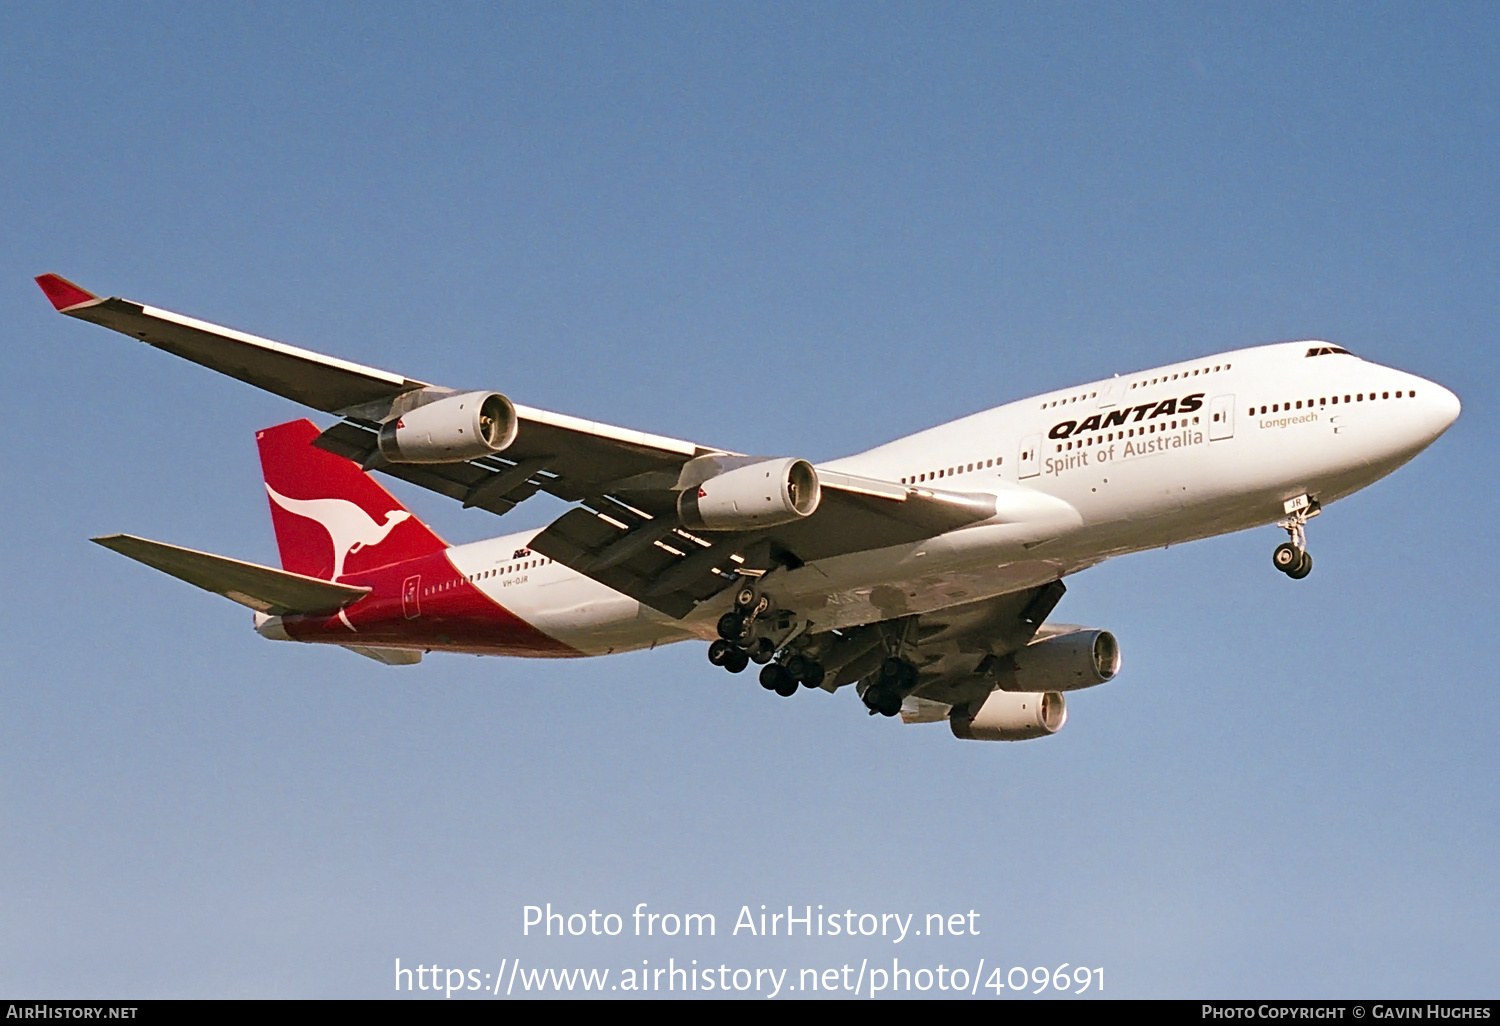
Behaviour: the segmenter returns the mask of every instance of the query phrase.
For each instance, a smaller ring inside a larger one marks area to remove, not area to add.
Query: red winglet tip
[[[85,290],[56,274],[49,273],[38,276],[35,280],[58,311],[64,311],[80,305],[98,300],[99,297]]]

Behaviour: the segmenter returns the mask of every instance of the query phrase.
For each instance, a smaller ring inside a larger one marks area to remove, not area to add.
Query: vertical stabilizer
[[[328,580],[447,549],[448,545],[354,463],[311,445],[320,430],[305,418],[256,432],[275,532],[284,570]]]

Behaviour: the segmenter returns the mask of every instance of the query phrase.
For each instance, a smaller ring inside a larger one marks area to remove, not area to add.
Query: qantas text
[[[1103,414],[1093,414],[1081,422],[1070,420],[1061,422],[1052,427],[1047,436],[1051,439],[1065,439],[1073,434],[1106,429],[1163,416],[1190,413],[1202,408],[1203,393],[1196,393],[1179,399],[1171,398],[1157,402],[1113,410]]]

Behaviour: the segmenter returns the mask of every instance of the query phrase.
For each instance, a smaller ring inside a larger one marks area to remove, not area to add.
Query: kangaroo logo
[[[343,576],[344,563],[348,555],[362,548],[375,546],[382,542],[395,526],[413,515],[409,511],[397,509],[384,513],[385,523],[380,525],[360,506],[348,500],[330,498],[301,500],[284,497],[267,484],[266,488],[272,500],[286,511],[318,522],[328,533],[334,549],[335,562],[331,580],[337,580]]]

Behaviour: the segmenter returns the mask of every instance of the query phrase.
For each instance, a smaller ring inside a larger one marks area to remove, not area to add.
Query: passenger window
[[[1391,395],[1387,392],[1383,393],[1382,394],[1382,399],[1389,399]]]

